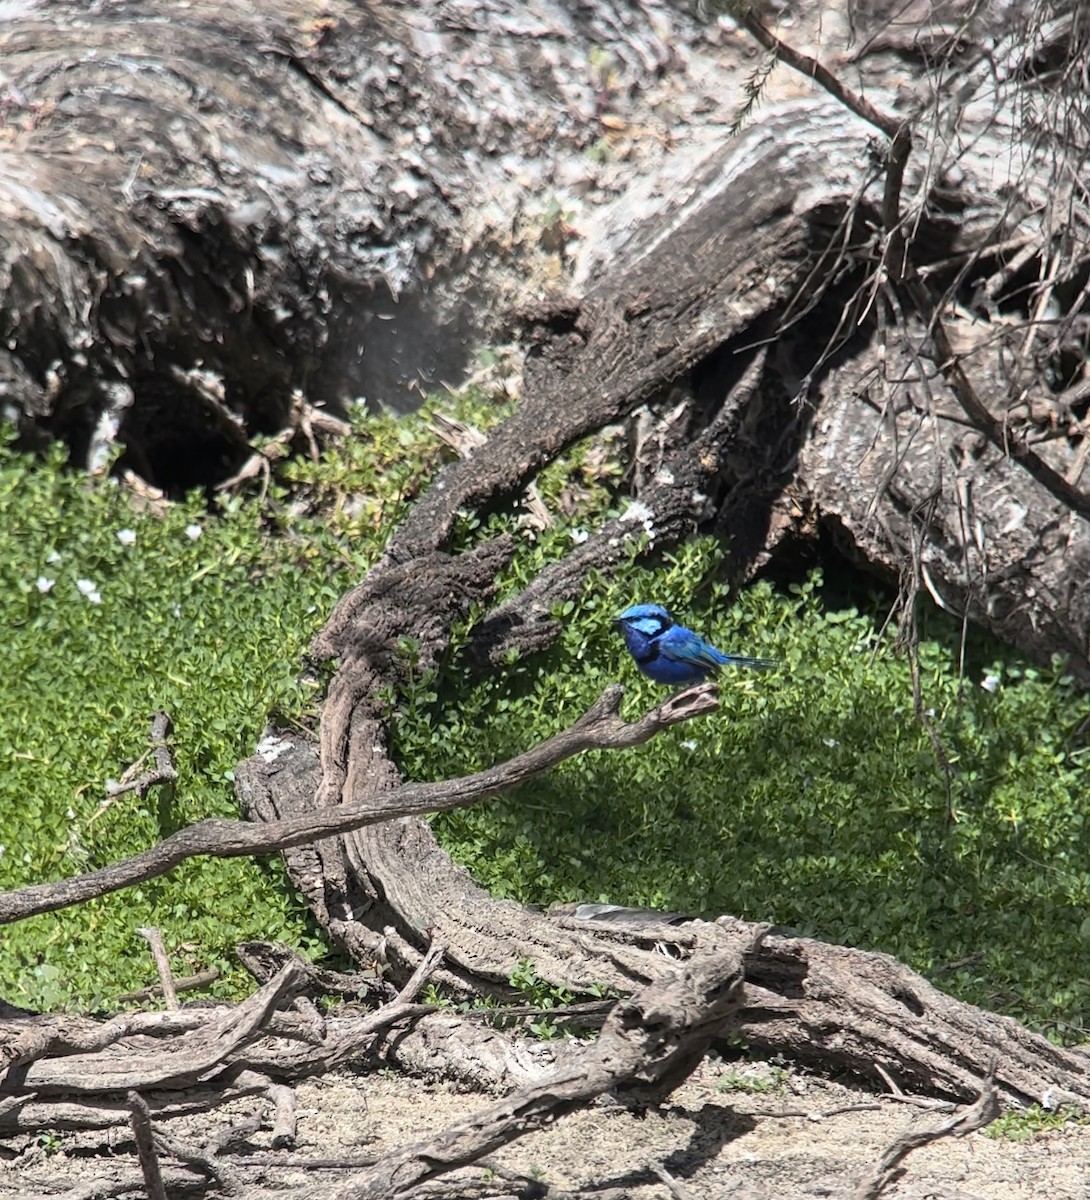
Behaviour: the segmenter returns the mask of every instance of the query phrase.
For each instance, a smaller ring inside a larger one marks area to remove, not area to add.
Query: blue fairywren
[[[641,604],[627,608],[616,620],[624,637],[626,646],[642,673],[655,682],[673,686],[686,686],[699,683],[718,673],[723,665],[739,665],[764,671],[775,664],[770,660],[722,653],[691,630],[677,624],[667,610],[657,605]]]

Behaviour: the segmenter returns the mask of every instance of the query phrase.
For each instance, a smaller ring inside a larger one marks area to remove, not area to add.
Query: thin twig
[[[169,740],[173,728],[171,718],[160,710],[153,715],[150,726],[149,749],[123,773],[120,781],[106,783],[107,799],[102,802],[88,820],[88,825],[94,823],[124,794],[134,790],[142,799],[153,786],[175,783],[177,776]],[[154,766],[141,774],[136,773],[150,755],[154,760]]]
[[[216,981],[220,976],[219,968],[210,968],[206,970],[190,976],[186,976],[173,980],[175,993],[182,991],[203,987]],[[161,984],[155,984],[139,990],[120,994],[116,998],[117,1004],[137,1002],[152,999],[162,994],[164,989]]]
[[[977,429],[999,450],[1016,461],[1040,484],[1058,500],[1081,516],[1090,516],[1090,493],[1079,490],[1036,453],[1023,436],[1011,434],[1010,430],[990,412],[977,393],[952,346],[937,307],[923,283],[911,266],[905,280],[906,291],[929,328],[940,368],[957,398]]]
[[[838,1106],[828,1110],[805,1110],[793,1109],[759,1113],[762,1119],[784,1119],[789,1118],[804,1119],[814,1123],[819,1123],[835,1116],[857,1112],[882,1111],[883,1105],[879,1102],[865,1102]]]
[[[798,51],[778,38],[759,21],[749,5],[737,5],[738,11],[732,5],[731,14],[761,45],[778,59],[816,82],[851,111],[892,139],[896,138],[903,123],[877,109],[864,97],[848,88],[819,61]]]
[[[1036,453],[1023,437],[1010,437],[1002,422],[996,419],[981,400],[952,347],[938,306],[932,299],[909,254],[900,207],[904,173],[913,144],[910,123],[883,112],[844,84],[817,60],[795,50],[766,29],[751,11],[744,9],[733,14],[749,33],[782,61],[819,84],[847,108],[891,138],[882,206],[882,220],[887,239],[885,268],[892,282],[903,286],[930,331],[940,370],[975,427],[998,449],[1015,460],[1054,497],[1082,516],[1090,516],[1090,494],[1080,491]]]
[[[426,954],[417,966],[413,974],[398,994],[396,1002],[404,1004],[408,1004],[415,1000],[420,991],[439,967],[448,947],[446,943],[438,940],[431,943]]]
[[[232,1155],[232,1165],[270,1169],[335,1170],[354,1170],[372,1166],[378,1161],[376,1157],[310,1158],[303,1156],[288,1156],[268,1154],[260,1155]]]
[[[879,1063],[875,1062],[874,1068],[888,1088],[891,1094],[899,1096],[903,1096],[904,1092],[892,1077]]]
[[[665,1185],[675,1200],[696,1200],[695,1194],[687,1188],[677,1179],[661,1164],[652,1164],[650,1169]]]
[[[156,927],[140,927],[134,931],[148,942],[154,959],[167,1009],[176,1010],[179,1006],[174,982],[167,953],[161,931]]]
[[[964,1136],[988,1125],[999,1115],[1000,1107],[996,1092],[993,1070],[984,1082],[979,1098],[974,1104],[955,1113],[937,1124],[908,1130],[887,1147],[873,1167],[860,1181],[852,1195],[852,1200],[876,1200],[889,1183],[893,1182],[901,1173],[900,1164],[912,1151],[946,1136]]]

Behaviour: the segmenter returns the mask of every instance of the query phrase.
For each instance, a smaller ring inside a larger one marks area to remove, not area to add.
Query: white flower
[[[136,533],[132,529],[126,528],[117,531],[116,536],[119,542],[124,546],[131,546],[136,540]]]
[[[653,543],[656,536],[653,510],[641,501],[635,500],[630,502],[625,511],[620,516],[620,522],[642,523],[644,529]]]
[[[37,590],[43,594],[48,593],[54,586],[55,580],[42,575],[37,578],[36,583]]]
[[[589,534],[587,530],[581,529],[572,529],[570,532],[570,536],[574,544],[583,544],[588,540]]]
[[[620,516],[620,520],[626,522],[640,522],[647,524],[653,521],[653,512],[643,501],[635,500],[630,502],[624,513]]]
[[[195,523],[192,523],[186,526],[185,531],[186,536],[195,541],[201,537],[203,532],[201,526]]]
[[[993,693],[997,691],[1000,685],[1000,681],[999,677],[993,674],[988,674],[981,682],[981,687],[988,692]]]
[[[689,751],[694,751],[697,747],[697,743],[693,740],[687,740],[680,743],[681,747]]]
[[[54,565],[60,562],[62,558],[59,552],[54,549],[46,556],[46,563],[49,565]]]
[[[81,594],[85,596],[90,603],[97,605],[101,603],[101,595],[93,581],[86,579],[77,579],[76,584],[77,588]]]

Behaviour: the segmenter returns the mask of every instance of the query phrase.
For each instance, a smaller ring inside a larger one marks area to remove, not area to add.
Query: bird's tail
[[[778,665],[777,660],[753,657],[741,655],[727,654],[724,665],[731,665],[742,666],[762,671],[768,670]]]

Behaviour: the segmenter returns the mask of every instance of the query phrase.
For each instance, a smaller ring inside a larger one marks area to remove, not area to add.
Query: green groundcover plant
[[[960,647],[960,629],[940,613],[921,613],[920,689],[950,768],[945,771],[915,710],[909,661],[884,623],[889,598],[835,590],[816,573],[780,589],[764,580],[732,598],[718,580],[726,546],[701,538],[665,554],[645,545],[614,578],[594,578],[556,613],[564,629],[553,650],[475,678],[459,664],[458,639],[437,672],[411,667],[409,687],[390,699],[395,754],[405,776],[433,780],[477,769],[525,748],[572,722],[612,681],[628,684],[625,708],[633,717],[665,694],[634,671],[610,619],[632,601],[663,602],[720,647],[779,660],[767,675],[735,671],[722,679],[720,711],[626,754],[586,754],[507,797],[434,818],[439,840],[495,894],[538,903],[597,899],[772,921],[824,938],[894,953],[960,997],[1016,1014],[1062,1038],[1080,1038],[1090,1016],[1083,982],[1090,939],[1090,849],[1083,817],[1086,699],[1056,665],[1039,671],[981,636]],[[335,599],[361,575],[445,452],[430,427],[430,407],[410,418],[358,415],[353,436],[316,463],[297,461],[284,468],[265,497],[189,502],[141,513],[123,488],[0,448],[0,598],[8,633],[0,696],[0,887],[57,878],[126,856],[199,817],[236,814],[231,768],[252,750],[268,715],[313,723],[317,689],[297,679],[302,653]],[[152,884],[0,930],[0,995],[28,1006],[105,1008],[154,977],[146,947],[133,930],[152,923],[163,930],[178,973],[218,966],[217,993],[236,996],[248,986],[231,949],[242,938],[280,939],[317,955],[326,951],[278,862],[194,860]],[[522,536],[500,592],[510,595],[623,504],[620,455],[599,441],[579,448],[537,480],[554,524]],[[175,719],[176,793],[126,794],[107,804],[106,785],[146,751],[148,718],[161,707]],[[460,547],[524,520],[518,512],[462,521]],[[484,426],[498,414],[471,396],[454,403],[456,415]]]

